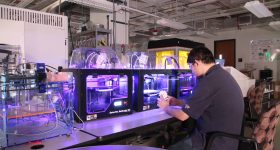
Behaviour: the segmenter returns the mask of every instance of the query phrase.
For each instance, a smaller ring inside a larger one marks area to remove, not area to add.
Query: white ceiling
[[[205,34],[212,35],[219,31],[228,30],[234,30],[242,28],[257,27],[255,26],[262,27],[267,26],[270,21],[280,20],[280,0],[263,0],[266,6],[274,13],[274,17],[259,19],[250,13],[243,7],[246,2],[251,0],[129,0],[129,7],[160,17],[167,18],[190,26],[189,28],[182,30],[176,30],[171,28],[158,25],[155,24],[156,18],[150,15],[145,14],[129,10],[130,13],[129,26],[130,35],[136,37],[143,36],[147,37],[154,36],[152,31],[157,31],[157,37],[167,37],[172,35],[181,34],[194,35],[199,36]],[[8,5],[30,9],[37,10],[41,10],[49,6],[55,2],[59,4],[60,0],[0,0],[0,4]],[[72,16],[71,17],[71,22],[82,23],[89,20],[89,8],[83,6],[67,4],[67,8],[64,2],[60,9],[71,9]],[[58,4],[53,10],[49,10],[54,13],[58,13]],[[117,1],[124,2],[127,0],[114,0]]]
[[[168,18],[191,26],[192,27],[184,30],[176,30],[154,24],[155,18],[150,16],[141,14],[136,12],[130,12],[130,32],[134,32],[133,36],[139,34],[137,35],[145,36],[152,35],[151,30],[155,30],[152,28],[157,28],[158,36],[161,36],[182,33],[197,35],[205,33],[214,33],[218,31],[224,30],[246,28],[254,26],[267,26],[270,21],[276,20],[280,20],[280,0],[266,0],[265,5],[274,13],[274,17],[266,18],[261,19],[257,18],[246,10],[243,6],[249,0],[168,0],[160,1],[154,0],[152,4],[149,0],[130,0],[130,7],[136,8],[141,10],[147,12],[157,15],[161,17]],[[245,22],[247,18],[248,23]],[[249,16],[244,18],[243,16]]]

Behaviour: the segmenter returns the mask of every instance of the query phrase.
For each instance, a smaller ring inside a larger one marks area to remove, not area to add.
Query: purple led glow
[[[181,87],[181,89],[180,87],[181,91],[186,91],[194,89],[191,87]]]
[[[93,88],[91,87],[98,87],[98,82],[89,82],[88,80],[87,85],[87,87]]]
[[[106,89],[96,89],[96,91],[101,92],[110,92],[114,90],[115,89],[111,89],[110,88]]]
[[[158,94],[159,92],[159,90],[144,90],[143,93],[146,94],[156,94],[154,93]]]
[[[105,85],[108,86],[112,86],[113,85],[113,81],[111,80],[109,80],[105,82]]]

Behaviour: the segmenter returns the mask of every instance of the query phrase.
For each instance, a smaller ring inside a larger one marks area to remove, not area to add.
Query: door
[[[236,55],[235,57],[236,52],[235,47],[235,41],[237,40],[233,39],[228,39],[230,40],[226,40],[214,41],[214,58],[217,59],[218,59],[220,54],[221,54],[223,59],[225,59],[225,66],[230,66],[235,67],[235,62],[236,58],[235,60]]]

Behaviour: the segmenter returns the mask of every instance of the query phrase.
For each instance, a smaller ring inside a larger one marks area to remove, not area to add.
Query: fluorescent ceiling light
[[[188,28],[188,26],[182,23],[174,21],[167,19],[163,18],[156,21],[156,23],[160,25],[176,29],[180,30]]]
[[[262,3],[258,1],[252,1],[248,2],[243,6],[252,13],[259,18],[268,17],[273,15],[271,11]]]
[[[274,22],[270,22],[269,25],[269,26],[278,31],[280,31],[280,21],[272,21]]]

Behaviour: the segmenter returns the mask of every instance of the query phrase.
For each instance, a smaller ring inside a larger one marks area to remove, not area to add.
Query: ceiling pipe
[[[10,3],[8,4],[10,5],[15,4],[13,3],[17,1],[15,0],[14,0]],[[6,2],[7,4],[9,3],[7,2]]]
[[[44,8],[43,8],[39,11],[46,12],[52,12],[54,8],[55,9],[57,6],[58,8],[60,4],[66,1],[64,0],[58,0],[53,3]]]
[[[16,6],[16,7],[20,7],[23,8],[27,6],[33,2],[35,0],[23,0],[19,2]]]
[[[28,9],[39,10],[43,9],[45,5],[46,6],[47,6],[55,2],[57,0],[44,0],[36,2],[36,5],[32,5],[28,7]]]
[[[98,1],[100,3],[94,3],[92,2],[97,2],[97,1],[93,1],[95,0],[85,2],[81,0],[65,0],[67,1],[75,3],[82,5],[94,7],[98,7],[103,8],[105,6],[109,6],[110,4],[110,3],[106,1],[106,4],[105,1]],[[133,8],[123,5],[121,5],[117,6],[121,9],[132,11],[144,14],[150,16],[161,19],[170,20],[165,18],[164,18],[157,15],[152,14],[144,11]],[[173,23],[171,24],[177,23],[183,25],[185,24],[183,24],[179,22],[173,21]],[[113,4],[113,10],[115,7],[114,2]],[[168,26],[171,27],[172,29],[172,26]],[[168,21],[171,22],[171,21],[172,20]],[[188,27],[187,26],[187,25],[184,26]],[[164,26],[163,23],[162,25]],[[113,12],[115,12],[114,10]],[[98,5],[99,4],[101,5]]]
[[[217,2],[219,0],[203,0],[205,1],[200,1],[186,5],[189,7],[196,7],[205,5]]]
[[[248,12],[247,10],[243,8],[237,7],[238,8],[234,8],[224,11],[222,12],[224,13],[214,12],[206,15],[194,16],[192,17],[194,18],[186,19],[178,19],[181,20],[181,22],[186,23],[199,20],[210,19],[220,17],[226,17],[230,15],[233,15],[240,14]],[[266,3],[267,7],[271,9],[274,8],[280,7],[280,4],[276,2],[279,2],[280,0],[274,0],[276,1],[268,2]],[[144,30],[142,28],[138,28],[138,30]],[[137,30],[133,30],[136,31],[137,31]],[[173,15],[172,17],[174,17]],[[141,26],[140,24],[139,26]]]
[[[269,5],[278,4],[279,4],[280,0],[273,0],[275,1],[270,1],[265,3],[265,5],[269,7]],[[237,11],[244,10],[244,8],[242,7],[236,7],[234,8],[228,9],[227,13],[229,11]],[[137,19],[141,19],[147,17],[145,16],[136,16],[132,18],[130,18],[130,20]],[[189,4],[183,4],[185,5],[181,5],[178,9],[179,10],[187,7],[184,7],[188,5]],[[164,11],[163,12],[167,10],[172,10],[175,8],[170,8],[163,10]],[[176,17],[179,15],[172,15],[174,16],[170,16],[170,18]],[[195,13],[202,12],[200,11],[195,11],[197,12],[193,12]],[[244,13],[247,12],[249,11],[244,11]],[[217,1],[217,2],[221,2],[219,1],[221,0]],[[196,3],[192,3],[190,4],[194,4]],[[187,15],[190,14],[189,12]],[[161,12],[162,12],[162,11],[158,11]],[[215,12],[218,13],[220,12]],[[186,15],[185,13],[184,15]]]
[[[192,16],[196,18],[195,19],[191,18],[192,19],[186,19],[181,21],[181,22],[186,23],[192,21],[194,21],[206,19],[210,19],[220,17],[226,17],[230,15],[235,15],[239,14],[246,13],[249,11],[244,9],[243,10],[232,12],[225,11],[224,13],[218,14],[216,12],[211,14],[204,15],[198,16]],[[268,6],[270,8],[276,8],[280,7],[280,4],[276,4]]]
[[[140,13],[150,16],[157,18],[161,18],[160,16],[152,14],[151,13],[140,10],[126,6],[122,5],[118,6],[122,9],[124,9]],[[46,11],[52,9],[53,9],[59,6],[60,4],[59,0],[46,7],[40,10],[42,11]],[[61,0],[61,4],[62,3],[66,1],[78,3],[78,4],[88,6],[87,4],[91,3],[89,2],[85,3],[85,2],[82,1],[84,0]]]
[[[182,9],[189,9],[191,5],[193,7],[196,5],[204,4],[208,4],[216,2],[220,2],[220,0],[206,0],[204,1],[195,2],[189,3],[181,3],[179,7],[176,7],[166,8],[159,11],[156,13],[163,13],[171,11],[175,9],[177,9],[177,11],[181,10]],[[130,19],[137,19],[145,17],[147,17],[142,15],[140,16],[131,17]]]
[[[136,12],[144,14],[150,16],[157,18],[163,18],[157,15],[151,14],[151,13],[136,9],[131,7],[125,6],[122,5],[121,8],[124,9],[130,10]]]
[[[156,7],[161,7],[163,3],[166,5],[171,5],[175,2],[171,0],[168,1],[166,0],[163,1],[162,2],[161,0],[159,5],[156,5]],[[136,16],[130,17],[130,19],[134,19],[135,17],[135,19],[139,18],[146,17],[146,15],[140,15]],[[154,7],[154,5],[155,7],[154,3],[149,3],[151,5],[148,5],[140,8],[145,8]],[[173,8],[168,8],[166,9],[161,9],[161,11],[159,11],[157,11],[157,13],[161,13],[163,12],[160,12],[164,10],[171,9],[175,9]],[[146,0],[146,2],[150,2],[150,0]],[[184,7],[184,6],[185,5],[181,6]],[[144,3],[147,4],[148,4],[148,3]],[[181,8],[180,6],[179,8]]]

